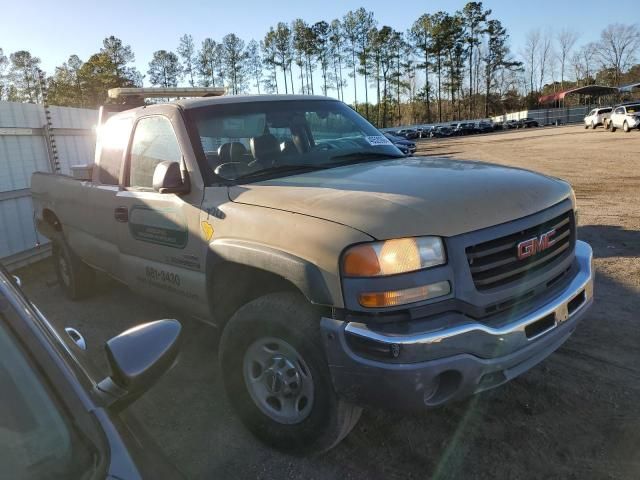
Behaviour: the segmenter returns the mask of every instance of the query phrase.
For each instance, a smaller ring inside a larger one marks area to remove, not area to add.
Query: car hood
[[[412,157],[408,158],[362,163],[230,187],[229,196],[235,202],[276,209],[315,217],[353,227],[378,239],[425,235],[452,236],[503,223],[530,215],[552,206],[572,196],[571,188],[566,182],[524,170],[479,162],[432,158]]]

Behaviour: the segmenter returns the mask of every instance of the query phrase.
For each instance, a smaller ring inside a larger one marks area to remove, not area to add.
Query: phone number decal
[[[156,269],[152,267],[146,267],[145,270],[146,277],[150,280],[155,281],[159,281],[177,286],[180,286],[181,283],[179,275],[174,273]]]

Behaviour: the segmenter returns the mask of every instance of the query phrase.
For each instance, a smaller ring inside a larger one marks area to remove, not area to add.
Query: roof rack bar
[[[164,87],[162,88],[113,88],[108,90],[108,97],[112,99],[125,99],[133,97],[138,99],[151,98],[191,97],[198,97],[221,96],[225,94],[225,89],[217,87]]]

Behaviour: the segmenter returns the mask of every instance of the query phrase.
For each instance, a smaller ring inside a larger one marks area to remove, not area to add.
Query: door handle
[[[129,208],[120,206],[115,208],[114,216],[116,220],[116,221],[124,223],[128,222],[128,209]]]

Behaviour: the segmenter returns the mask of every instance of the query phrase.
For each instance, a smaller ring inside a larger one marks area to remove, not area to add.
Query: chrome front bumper
[[[399,346],[402,352],[402,362],[414,362],[445,357],[461,353],[471,354],[483,358],[492,358],[505,355],[521,349],[542,336],[557,328],[578,314],[591,303],[593,295],[592,250],[586,242],[576,241],[575,255],[578,266],[578,272],[561,294],[550,302],[532,312],[503,325],[495,328],[473,321],[452,327],[405,336],[389,335],[372,330],[367,325],[359,323],[348,323],[345,328],[345,333],[354,335],[384,344]],[[544,321],[548,322],[540,329],[535,329],[535,324]]]
[[[321,322],[324,344],[335,389],[340,396],[354,403],[413,410],[437,406],[502,384],[525,372],[547,357],[567,340],[593,301],[592,249],[588,244],[578,241],[575,248],[575,275],[558,295],[526,314],[506,319],[501,325],[488,326],[465,317],[464,322],[453,326],[408,334],[393,334],[373,329],[362,323],[345,323],[339,320],[323,318]],[[357,349],[367,347],[366,353]]]

